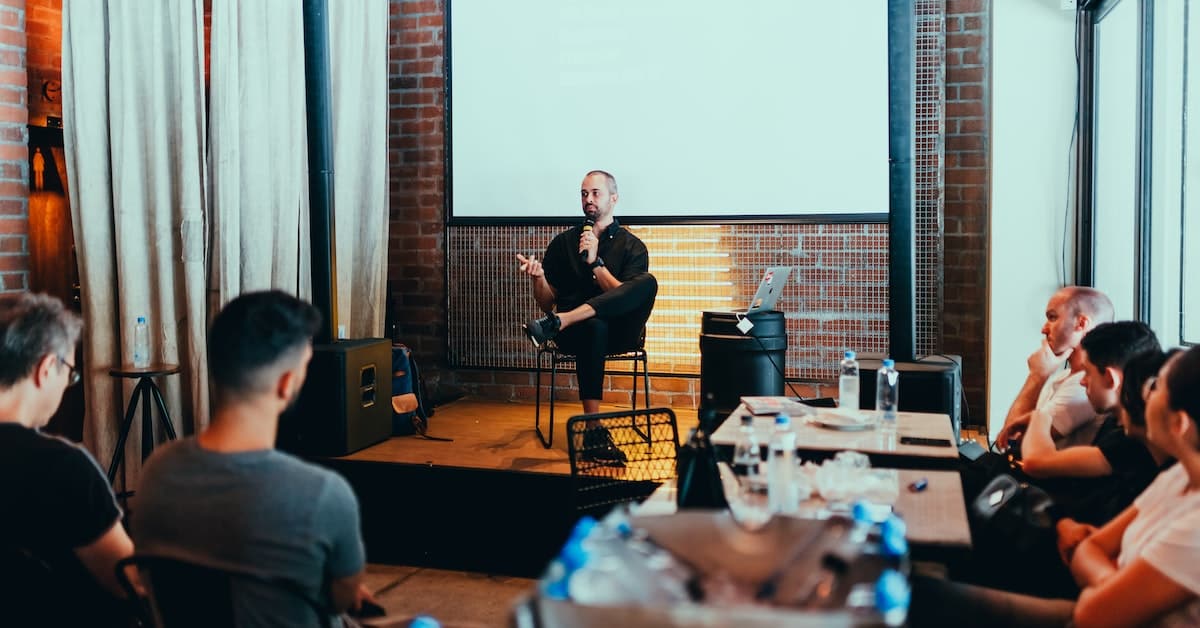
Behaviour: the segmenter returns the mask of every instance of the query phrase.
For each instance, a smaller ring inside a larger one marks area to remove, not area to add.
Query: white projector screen
[[[748,218],[880,214],[888,212],[888,0],[813,2],[805,0],[746,0],[734,3],[711,0],[449,0],[450,219],[454,220],[574,220],[581,216],[577,188],[588,170],[605,169],[617,177],[620,199],[615,213],[622,218]]]

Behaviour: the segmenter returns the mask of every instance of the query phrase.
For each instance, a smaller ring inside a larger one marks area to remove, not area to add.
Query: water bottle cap
[[[598,525],[598,521],[593,517],[589,516],[585,516],[578,520],[571,534],[571,539],[583,539],[590,535],[593,529]]]
[[[881,528],[881,550],[885,555],[899,557],[906,555],[909,549],[906,537],[906,523],[893,514],[883,521]]]
[[[885,358],[882,362],[882,366],[889,368],[894,368],[895,363],[893,359],[889,358]]]
[[[141,316],[137,317],[136,322],[139,324],[144,324],[146,321],[145,317]]]
[[[855,351],[850,350],[846,350],[844,353],[844,358],[847,359],[855,359],[856,355]]]
[[[410,628],[440,628],[440,623],[433,617],[426,615],[419,615],[412,619],[409,625]]]
[[[899,609],[906,609],[910,606],[911,591],[907,581],[903,575],[893,569],[886,569],[877,581],[875,589],[876,606],[879,611],[885,613]]]
[[[580,541],[574,539],[569,541],[563,548],[560,554],[560,558],[567,572],[571,573],[578,569],[588,562],[589,554]]]
[[[790,426],[790,416],[781,413],[776,415],[775,420],[775,426]]]

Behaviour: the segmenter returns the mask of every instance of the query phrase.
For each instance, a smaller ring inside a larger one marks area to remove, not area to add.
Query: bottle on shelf
[[[899,374],[895,367],[894,360],[889,358],[883,360],[876,379],[876,407],[879,417],[879,426],[881,430],[888,432],[894,432],[896,427],[899,393]]]
[[[139,316],[136,320],[134,331],[133,352],[133,366],[136,368],[145,368],[149,366],[150,362],[149,332],[145,317]]]
[[[846,350],[844,354],[844,358],[840,364],[838,407],[845,409],[858,410],[860,406],[859,365],[854,351]]]
[[[792,513],[797,511],[799,502],[795,476],[797,471],[795,462],[796,448],[796,435],[792,428],[789,415],[779,414],[775,420],[775,429],[771,437],[768,452],[767,494],[768,500],[768,507],[771,513]]]

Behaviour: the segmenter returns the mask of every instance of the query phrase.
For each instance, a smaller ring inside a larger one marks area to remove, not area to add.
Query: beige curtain
[[[354,338],[383,336],[384,328],[388,227],[387,121],[388,117],[388,5],[386,0],[361,0],[356,2],[330,1],[330,26],[334,138],[335,209],[338,298],[338,319]]]
[[[85,330],[84,341],[86,399],[84,441],[106,466],[116,443],[120,417],[135,382],[109,377],[109,366],[132,363],[133,326],[138,315],[147,317],[151,329],[151,361],[180,364],[181,374],[158,378],[177,432],[193,430],[208,417],[204,346],[204,169],[203,0],[156,2],[109,0],[105,2],[66,2],[63,7],[63,86],[64,134],[72,217],[80,269]],[[140,415],[126,445],[126,486],[133,486],[140,467]]]
[[[213,207],[213,287],[219,305],[246,291],[277,287],[306,297],[310,294],[306,126],[301,3],[293,0],[264,0],[260,1],[214,0],[212,8],[211,53],[211,171]],[[329,2],[335,157],[334,172],[338,319],[350,337],[380,336],[383,330],[387,232],[387,44],[388,8],[386,0]]]

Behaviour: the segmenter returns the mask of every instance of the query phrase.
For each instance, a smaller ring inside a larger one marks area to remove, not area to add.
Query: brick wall
[[[29,272],[28,239],[28,201],[27,94],[25,18],[26,0],[0,0],[0,292],[24,290],[28,288]]]
[[[388,276],[398,336],[411,346],[434,380],[445,363],[445,304],[444,167],[444,92],[443,88],[444,4],[441,0],[390,0],[389,72],[390,76],[389,162],[390,230]]]
[[[990,169],[989,156],[989,46],[990,0],[946,0],[946,83],[944,239],[944,293],[943,342],[946,353],[963,355],[964,385],[973,424],[986,424],[985,369],[986,360],[987,234]]]
[[[458,369],[455,373],[446,368],[446,236],[444,222],[444,87],[443,74],[445,0],[391,0],[389,152],[391,220],[389,278],[398,335],[413,347],[434,381],[459,387],[472,394],[503,399],[531,399],[534,390],[531,372]],[[974,422],[982,421],[984,372],[985,224],[987,189],[985,94],[987,11],[981,0],[948,0],[945,232],[944,351],[964,355],[965,377]],[[655,377],[651,402],[679,406],[694,406],[700,382],[687,378]],[[628,377],[606,382],[606,397],[614,402],[627,398]],[[816,386],[803,386],[802,394],[829,393]]]

